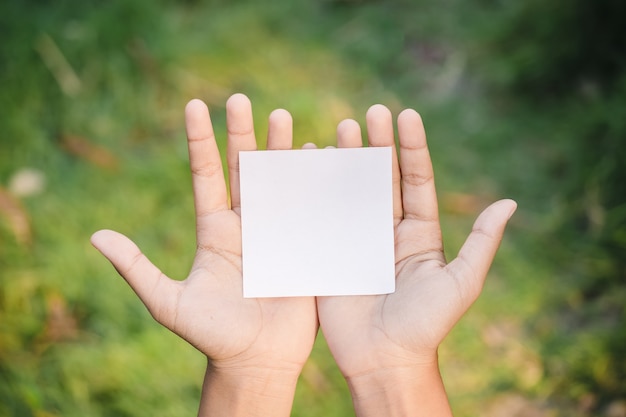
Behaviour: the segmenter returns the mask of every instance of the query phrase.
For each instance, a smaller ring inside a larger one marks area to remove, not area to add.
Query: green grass
[[[117,0],[103,4],[69,1],[51,4],[10,1],[0,6],[0,28],[5,35],[0,47],[0,185],[4,195],[11,179],[21,168],[37,168],[46,180],[42,192],[14,198],[18,215],[0,203],[0,416],[178,416],[195,414],[205,365],[202,355],[154,322],[134,294],[87,241],[92,231],[108,227],[128,234],[169,276],[185,277],[195,248],[192,199],[184,132],[183,107],[190,98],[199,97],[209,104],[221,148],[225,137],[224,101],[233,92],[243,92],[252,98],[257,135],[262,147],[270,111],[282,106],[294,116],[296,147],[311,140],[321,146],[333,143],[335,125],[346,116],[362,121],[370,104],[386,103],[396,115],[403,107],[414,107],[424,116],[436,172],[448,258],[458,250],[479,210],[498,197],[514,197],[520,204],[481,298],[442,345],[442,369],[457,417],[485,415],[505,399],[518,395],[547,409],[545,416],[576,415],[571,402],[601,394],[582,382],[565,383],[568,368],[600,377],[611,361],[593,332],[576,334],[581,348],[573,350],[553,305],[578,297],[577,286],[556,272],[564,270],[544,246],[546,236],[564,211],[554,167],[559,161],[562,141],[552,144],[540,140],[555,124],[527,110],[512,117],[498,96],[485,89],[472,61],[491,27],[484,24],[494,15],[473,3],[424,1],[419,4],[400,2],[275,2],[268,6],[251,2],[189,1],[184,3]],[[320,336],[297,390],[293,416],[352,416],[349,393]],[[18,233],[13,227],[23,215],[30,228]],[[568,129],[555,133],[566,137]]]

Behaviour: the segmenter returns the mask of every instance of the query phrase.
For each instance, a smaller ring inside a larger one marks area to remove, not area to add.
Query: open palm
[[[142,254],[135,244],[121,234],[106,230],[96,232],[91,241],[111,262],[134,290],[156,320],[186,340],[207,356],[213,369],[247,369],[274,368],[298,374],[311,351],[317,330],[316,304],[313,297],[285,298],[244,299],[242,293],[241,231],[238,162],[238,152],[256,149],[250,101],[244,95],[233,95],[227,103],[228,151],[227,155],[230,187],[230,205],[221,161],[207,107],[199,100],[192,100],[186,107],[186,122],[196,215],[197,239],[197,252],[190,274],[184,281],[172,280],[166,276]],[[276,110],[269,118],[268,149],[289,149],[292,145],[291,115],[282,110]]]
[[[486,275],[501,239],[505,225],[516,206],[512,200],[502,200],[488,207],[478,218],[472,232],[455,259],[447,264],[444,256],[433,173],[421,118],[414,110],[406,110],[398,116],[398,129],[400,152],[399,162],[394,151],[393,170],[396,278],[396,291],[387,295],[347,297],[318,297],[318,313],[321,327],[333,356],[345,377],[349,380],[360,376],[412,368],[437,361],[437,347],[454,325],[479,295]],[[393,123],[390,111],[379,104],[370,108],[367,115],[368,140],[370,146],[395,146]],[[361,134],[358,123],[347,119],[338,126],[338,147],[361,147]]]

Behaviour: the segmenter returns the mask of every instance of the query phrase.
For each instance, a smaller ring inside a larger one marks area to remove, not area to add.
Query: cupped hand
[[[92,243],[114,266],[136,293],[157,321],[190,343],[208,357],[210,369],[235,369],[243,374],[247,368],[256,371],[267,368],[299,373],[312,348],[318,326],[315,301],[313,297],[244,299],[242,293],[241,232],[238,157],[239,151],[256,150],[256,144],[250,100],[239,94],[231,97],[226,105],[227,115],[228,145],[227,156],[230,187],[230,204],[221,161],[207,106],[199,100],[193,100],[187,105],[185,114],[195,206],[197,251],[189,276],[181,281],[171,279],[163,274],[127,237],[113,231],[103,230],[93,234]],[[289,149],[292,145],[292,118],[285,110],[277,110],[270,114],[267,149]]]
[[[330,349],[341,371],[349,383],[361,377],[405,372],[410,377],[416,368],[436,364],[438,346],[454,325],[480,294],[484,280],[502,237],[506,223],[516,208],[515,201],[501,200],[491,205],[480,214],[471,233],[455,259],[447,263],[444,255],[433,172],[421,118],[414,110],[405,110],[399,115],[397,123],[400,153],[393,152],[393,199],[395,234],[396,290],[393,294],[370,296],[331,297],[317,297],[320,324]],[[374,105],[368,111],[366,119],[369,146],[395,146],[393,122],[390,110],[380,105]],[[355,121],[345,120],[337,127],[338,147],[361,147],[361,134],[359,126]]]

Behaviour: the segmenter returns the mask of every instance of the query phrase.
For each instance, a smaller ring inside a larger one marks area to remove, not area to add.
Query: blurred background
[[[321,146],[333,143],[336,124],[347,117],[363,122],[366,109],[374,103],[384,103],[397,115],[405,106],[417,109],[424,117],[435,167],[448,258],[455,255],[481,209],[497,198],[512,197],[520,203],[480,299],[441,346],[442,372],[457,417],[626,416],[626,150],[626,2],[614,0],[388,0],[167,1],[163,0],[57,1],[5,0],[0,5],[0,416],[188,416],[196,413],[205,363],[202,355],[154,322],[127,285],[87,241],[93,231],[108,227],[127,234],[170,276],[185,278],[195,249],[193,213],[183,114],[186,101],[198,97],[209,103],[218,138],[225,139],[224,102],[231,93],[242,92],[252,99],[258,138],[265,138],[268,114],[275,108],[287,108],[294,116],[296,145],[311,141]],[[349,393],[320,336],[298,386],[293,416],[353,416]]]

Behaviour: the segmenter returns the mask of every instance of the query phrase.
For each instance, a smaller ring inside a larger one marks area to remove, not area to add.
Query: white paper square
[[[252,151],[239,152],[242,234],[243,278],[244,297],[268,297],[383,294],[395,291],[394,242],[391,169],[392,155],[390,146],[361,148]]]

